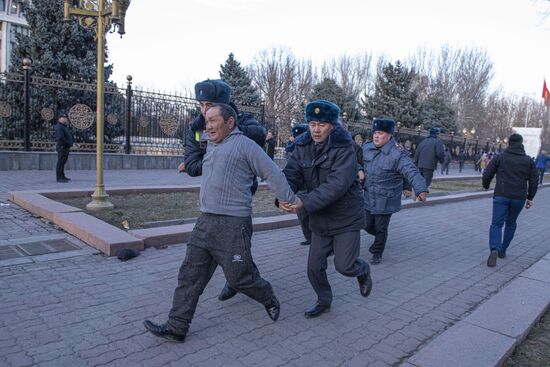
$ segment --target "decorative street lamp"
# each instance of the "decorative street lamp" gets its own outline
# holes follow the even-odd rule
[[[72,16],[77,18],[81,26],[88,29],[93,29],[96,35],[97,45],[97,98],[96,121],[96,185],[91,202],[86,205],[87,209],[92,210],[109,209],[115,207],[108,199],[108,195],[105,190],[103,180],[104,104],[104,69],[105,57],[104,53],[105,41],[105,33],[116,28],[121,36],[125,33],[124,23],[126,12],[131,0],[64,0],[64,21],[70,21]]]

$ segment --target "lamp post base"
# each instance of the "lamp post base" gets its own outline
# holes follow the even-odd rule
[[[108,199],[109,195],[105,191],[103,187],[96,187],[95,192],[91,195],[92,201],[86,205],[86,209],[93,211],[98,211],[108,209],[113,209],[114,205]]]

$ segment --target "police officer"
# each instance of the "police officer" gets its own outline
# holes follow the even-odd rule
[[[431,185],[434,170],[437,168],[437,162],[444,163],[444,146],[442,142],[438,137],[440,130],[439,128],[431,128],[429,132],[429,136],[420,142],[415,152],[414,160],[421,174],[424,178],[427,186]]]
[[[397,144],[393,137],[395,129],[395,121],[387,118],[376,118],[373,123],[373,141],[365,144],[363,148],[365,179],[365,190],[364,194],[366,215],[366,231],[370,234],[375,236],[374,242],[369,250],[373,255],[371,263],[376,264],[380,263],[387,239],[387,232],[390,220],[392,214],[399,211],[401,207],[401,193],[404,189],[406,198],[411,195],[410,186],[412,185],[420,200],[425,201],[428,194],[428,189],[425,181],[404,148]]]
[[[221,103],[230,105],[235,111],[237,115],[237,127],[242,131],[244,135],[251,139],[261,146],[265,145],[265,130],[253,116],[249,113],[243,112],[239,112],[236,106],[230,101],[231,87],[222,80],[208,80],[210,79],[195,84],[195,97],[199,104],[201,113],[190,125],[186,139],[184,162],[180,164],[178,168],[179,172],[185,172],[194,177],[202,175],[202,162],[207,148],[208,136],[206,132],[206,125],[204,116],[209,108],[216,103]],[[226,283],[218,298],[222,301],[232,298],[237,292]],[[252,194],[254,194],[258,185],[257,179],[254,176],[252,187]]]
[[[73,137],[71,132],[67,125],[69,120],[66,114],[61,113],[58,118],[58,122],[55,127],[56,145],[56,149],[58,156],[56,167],[56,176],[57,182],[66,183],[71,179],[65,176],[64,167],[68,159],[70,149],[73,144]]]
[[[305,241],[300,242],[300,245],[307,246],[311,244],[311,237],[312,233],[309,227],[309,217],[304,209],[301,209],[297,214],[304,237]],[[308,130],[308,124],[297,124],[292,128],[291,132],[294,139],[295,139],[302,134]],[[294,151],[295,145],[293,140],[286,148],[287,160],[288,160],[290,155]]]
[[[283,171],[293,191],[297,192],[305,188],[305,192],[297,193],[302,202],[291,209],[297,213],[303,208],[309,217],[312,236],[309,252],[307,270],[309,280],[318,297],[315,305],[304,313],[306,318],[316,317],[330,310],[332,299],[332,290],[327,278],[327,258],[333,251],[336,270],[344,276],[357,278],[361,295],[367,298],[372,288],[369,265],[359,257],[360,247],[360,231],[364,226],[364,212],[361,189],[357,176],[357,162],[351,136],[338,122],[340,110],[334,103],[319,99],[306,105],[306,121],[309,125],[309,130],[296,139],[294,152],[290,156],[288,163]],[[288,210],[290,205],[281,202],[282,209]]]

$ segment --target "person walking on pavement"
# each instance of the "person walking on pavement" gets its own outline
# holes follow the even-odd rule
[[[459,173],[461,173],[463,169],[465,162],[467,158],[466,154],[464,150],[465,149],[461,149],[459,155],[458,154],[459,169]]]
[[[297,214],[298,219],[300,223],[301,229],[305,239],[304,241],[300,242],[300,245],[307,246],[311,245],[311,239],[312,233],[309,227],[309,217],[305,209],[301,209]],[[291,132],[292,142],[289,142],[286,148],[287,156],[287,161],[295,148],[294,139],[296,138],[308,130],[308,124],[298,124],[293,127]],[[305,192],[305,187],[304,190],[299,191],[298,193]]]
[[[280,306],[271,286],[260,274],[253,262],[251,251],[252,219],[252,196],[251,189],[253,176],[265,178],[269,186],[280,200],[288,203],[292,207],[300,207],[302,203],[291,190],[278,166],[272,161],[258,145],[249,139],[236,127],[237,115],[229,105],[221,104],[214,104],[205,113],[206,129],[210,139],[202,166],[203,174],[201,178],[200,199],[201,214],[197,221],[187,245],[186,257],[179,270],[178,285],[174,292],[173,305],[166,323],[156,324],[149,320],[144,321],[145,328],[154,335],[175,342],[183,342],[190,326],[199,298],[219,264],[222,268],[226,278],[232,288],[247,295],[264,306],[270,318],[275,321],[279,318]]]
[[[483,174],[482,183],[484,189],[488,191],[492,179],[496,174],[496,184],[494,192],[492,218],[489,234],[489,240],[490,254],[487,260],[487,266],[492,267],[496,266],[497,258],[505,258],[507,249],[511,243],[517,227],[516,221],[524,206],[528,210],[532,205],[538,186],[538,174],[534,160],[526,155],[523,144],[523,137],[518,134],[512,134],[508,139],[509,145],[502,154],[496,155],[491,161]],[[502,230],[504,226],[504,236]]]
[[[318,298],[314,306],[307,310],[304,315],[307,319],[317,317],[330,310],[333,295],[326,273],[328,256],[334,252],[334,262],[336,270],[344,276],[357,278],[360,293],[364,298],[370,294],[372,287],[369,264],[359,258],[360,248],[360,232],[365,222],[362,192],[357,176],[357,161],[350,134],[337,122],[341,110],[333,103],[322,99],[309,103],[306,107],[306,120],[310,129],[295,140],[295,149],[283,171],[293,191],[297,192],[305,187],[307,192],[298,194],[309,217],[312,236],[308,259],[307,271],[309,280]],[[284,210],[288,209],[288,203],[279,203]],[[294,211],[302,210],[298,206]]]
[[[267,133],[265,142],[264,147],[264,149],[269,157],[273,160],[274,159],[275,149],[275,145],[276,145],[272,130],[268,130]]]
[[[431,128],[429,132],[429,136],[420,142],[415,152],[414,161],[425,180],[428,188],[431,184],[434,170],[437,168],[437,162],[443,163],[444,157],[444,147],[442,141],[437,138],[440,131],[440,128]]]
[[[428,194],[428,188],[424,179],[404,148],[397,143],[393,137],[395,130],[395,120],[386,118],[378,118],[373,121],[373,141],[364,145],[363,150],[365,178],[365,187],[364,198],[365,202],[366,224],[365,230],[370,234],[376,236],[369,250],[373,255],[371,263],[375,265],[380,263],[387,239],[388,226],[392,215],[401,209],[401,194],[403,190],[406,197],[411,196],[411,184],[420,201],[426,201]]]
[[[57,123],[55,127],[56,145],[57,156],[56,172],[56,176],[57,182],[66,183],[70,181],[70,178],[66,177],[64,169],[69,155],[70,149],[73,144],[73,137],[71,132],[68,126],[69,121],[67,115],[63,113],[59,115]]]
[[[257,143],[260,147],[264,146],[266,134],[265,130],[251,114],[243,112],[239,112],[236,106],[230,102],[231,88],[228,84],[221,80],[211,80],[209,79],[195,84],[195,97],[199,104],[201,114],[191,122],[186,138],[184,162],[179,165],[178,170],[181,173],[186,172],[190,177],[202,176],[202,169],[203,159],[206,153],[209,138],[206,128],[205,115],[208,109],[215,103],[221,103],[230,105],[237,115],[237,127],[243,134]],[[231,298],[237,294],[237,291],[231,288],[227,281],[218,298],[221,302]],[[253,177],[251,191],[253,195],[257,191],[258,184],[256,177]]]
[[[452,158],[448,148],[445,148],[444,153],[444,158],[441,167],[441,172],[442,176],[444,174],[448,175],[449,173],[449,166],[451,162]]]
[[[536,158],[536,167],[539,173],[539,185],[542,185],[548,161],[550,161],[550,156],[547,155],[545,151],[541,151],[541,152]]]

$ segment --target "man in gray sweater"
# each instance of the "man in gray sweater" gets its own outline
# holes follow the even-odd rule
[[[179,271],[178,284],[174,292],[173,305],[166,323],[156,324],[148,320],[144,321],[145,328],[154,335],[173,342],[183,342],[193,317],[199,298],[218,265],[222,267],[227,281],[231,287],[264,305],[269,316],[274,322],[279,318],[280,306],[269,282],[263,279],[254,265],[251,252],[252,218],[252,198],[251,187],[254,175],[264,179],[280,201],[290,202],[294,206],[301,206],[301,201],[292,191],[279,168],[256,143],[245,136],[236,126],[237,116],[230,106],[223,104],[215,104],[205,113],[206,129],[210,140],[203,160],[200,196],[201,214],[196,223],[187,246],[186,256]]]

